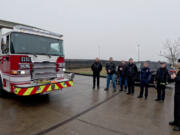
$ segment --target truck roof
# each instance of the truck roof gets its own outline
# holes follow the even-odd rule
[[[8,21],[4,20],[0,20],[0,29],[4,28],[9,29],[23,31],[32,33],[37,34],[35,33],[40,34],[42,34],[51,36],[59,38],[61,38],[63,35],[56,33],[46,30],[32,26],[27,25],[19,23]]]

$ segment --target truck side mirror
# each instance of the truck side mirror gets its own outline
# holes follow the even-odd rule
[[[1,43],[1,49],[3,54],[4,52],[4,51],[6,44],[6,40],[3,39],[5,38],[2,38]]]
[[[1,49],[3,54],[10,52],[9,51],[9,35],[7,38],[5,37],[2,38],[1,43]]]

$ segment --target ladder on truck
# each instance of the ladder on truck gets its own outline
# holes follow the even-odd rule
[[[63,36],[63,35],[56,33],[50,31],[35,27],[27,25],[14,22],[2,20],[0,20],[0,39],[2,36],[2,30],[3,28],[8,29],[23,31],[28,31],[36,33],[49,35],[54,36],[60,38]]]

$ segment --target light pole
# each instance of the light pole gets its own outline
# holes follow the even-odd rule
[[[138,63],[140,60],[140,45],[139,44],[137,45],[138,51]]]

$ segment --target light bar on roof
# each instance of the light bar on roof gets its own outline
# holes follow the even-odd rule
[[[34,32],[42,34],[45,34],[57,37],[59,37],[59,38],[63,36],[63,35],[49,31],[34,27],[30,27],[18,25],[14,26],[13,29],[14,29],[26,31]]]

